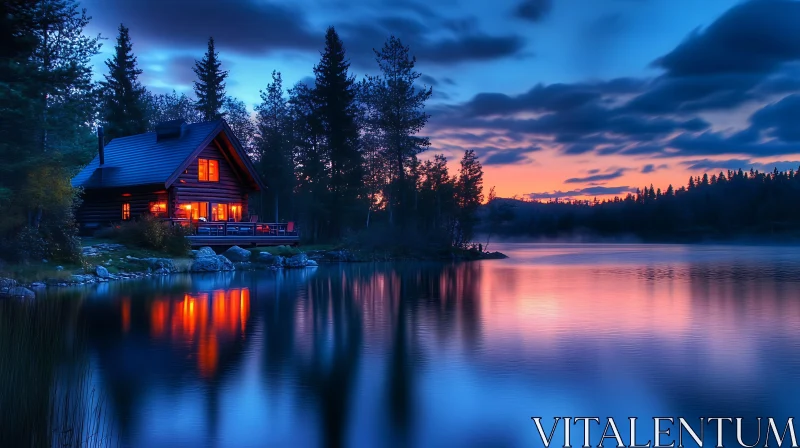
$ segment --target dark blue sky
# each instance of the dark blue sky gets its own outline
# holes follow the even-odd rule
[[[418,58],[418,68],[436,93],[428,108],[433,117],[425,133],[432,137],[433,150],[456,158],[468,147],[477,150],[485,165],[487,185],[496,185],[499,195],[532,194],[536,198],[619,194],[652,182],[658,187],[684,184],[689,175],[731,168],[783,169],[800,166],[800,1],[786,0],[502,0],[377,1],[361,2],[298,0],[294,2],[183,0],[87,0],[84,4],[94,19],[89,30],[113,38],[118,23],[128,25],[143,74],[142,81],[154,91],[191,91],[193,61],[201,57],[209,35],[214,35],[224,67],[231,72],[227,91],[253,107],[275,68],[282,73],[287,86],[310,76],[320,53],[325,27],[335,25],[345,43],[356,76],[375,71],[371,49],[380,47],[388,35],[397,34]],[[108,40],[96,62],[99,71],[114,42]]]

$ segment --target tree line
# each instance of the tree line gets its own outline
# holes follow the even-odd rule
[[[482,192],[482,167],[474,152],[466,150],[457,173],[449,174],[443,154],[424,161],[418,155],[430,148],[430,140],[420,134],[429,118],[424,105],[433,93],[431,87],[421,87],[411,50],[392,35],[379,51],[374,49],[377,73],[358,79],[352,75],[344,44],[334,28],[327,28],[320,60],[313,68],[314,81],[285,88],[279,71],[271,72],[252,115],[244,102],[226,94],[227,71],[223,70],[213,37],[209,39],[206,53],[194,65],[193,98],[184,93],[153,93],[142,84],[130,30],[121,24],[102,82],[93,82],[90,59],[99,52],[101,38],[84,33],[90,19],[75,0],[10,0],[0,5],[0,211],[0,246],[10,259],[35,259],[43,257],[75,258],[80,251],[73,212],[81,194],[70,186],[70,178],[96,154],[96,126],[103,125],[107,140],[150,131],[160,122],[179,119],[189,123],[225,118],[253,161],[268,190],[252,199],[251,209],[258,212],[262,220],[296,221],[310,241],[331,241],[371,232],[384,238],[414,234],[447,246],[465,246],[473,239]]]
[[[600,201],[574,201],[526,202],[493,198],[481,212],[486,219],[483,230],[497,235],[543,237],[599,236],[606,237],[625,235],[634,236],[648,240],[667,240],[690,241],[708,238],[727,239],[741,237],[795,237],[800,226],[800,213],[796,206],[800,200],[800,170],[780,171],[776,169],[771,172],[734,170],[722,171],[717,174],[690,177],[686,185],[676,189],[670,184],[666,190],[654,189],[652,184],[621,197]]]

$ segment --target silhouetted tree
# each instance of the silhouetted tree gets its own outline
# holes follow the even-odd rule
[[[324,147],[328,155],[329,167],[330,208],[336,212],[331,214],[331,220],[328,230],[331,235],[341,235],[343,230],[354,224],[354,216],[361,208],[358,204],[362,198],[363,182],[363,160],[360,148],[359,132],[357,120],[358,110],[356,99],[357,90],[354,77],[349,74],[349,63],[346,59],[344,45],[333,27],[328,27],[325,38],[325,45],[319,64],[314,67],[315,83],[313,94],[315,109],[321,128]]]
[[[256,120],[257,130],[255,143],[257,166],[269,190],[268,195],[271,207],[264,209],[262,213],[274,212],[274,220],[279,221],[281,207],[289,212],[284,212],[284,216],[291,216],[291,205],[292,193],[295,182],[292,156],[291,139],[292,124],[287,101],[284,95],[281,74],[276,71],[272,71],[272,82],[268,84],[266,90],[260,92],[262,102],[256,107]]]
[[[118,29],[119,33],[117,39],[114,56],[105,62],[109,72],[104,75],[105,81],[100,82],[102,89],[101,93],[103,108],[102,116],[105,128],[105,135],[109,141],[114,138],[138,134],[146,131],[147,127],[145,96],[147,91],[138,81],[138,77],[143,71],[137,67],[136,57],[132,54],[132,45],[128,28],[121,24]]]
[[[194,82],[194,91],[197,98],[195,105],[203,121],[215,120],[222,117],[221,111],[226,96],[225,91],[225,81],[229,72],[221,70],[221,64],[218,59],[218,54],[215,50],[214,41],[213,37],[209,37],[208,48],[204,56],[200,61],[196,61],[193,70],[198,79]]]

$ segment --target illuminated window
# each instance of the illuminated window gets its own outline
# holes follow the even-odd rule
[[[213,203],[211,213],[212,221],[227,221],[228,217],[228,204]]]
[[[235,221],[240,222],[242,219],[242,205],[240,204],[231,204],[230,207],[230,217],[234,219]]]
[[[198,220],[202,218],[208,219],[208,202],[193,202],[181,205],[180,208],[185,211],[185,214],[193,220]]]
[[[204,182],[219,182],[219,163],[217,160],[203,159],[198,159],[198,180]]]
[[[150,214],[154,216],[161,217],[166,216],[167,212],[167,206],[166,202],[150,202],[149,206]]]
[[[130,207],[130,203],[126,202],[122,204],[122,219],[128,221],[126,220],[130,220],[131,211]]]

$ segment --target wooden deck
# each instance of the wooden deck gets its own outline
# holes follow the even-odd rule
[[[297,245],[299,241],[299,236],[273,236],[269,235],[265,236],[232,235],[218,236],[206,236],[194,235],[188,237],[192,247],[213,246],[267,246],[290,245]]]
[[[193,234],[187,237],[190,241],[192,247],[209,246],[262,246],[295,245],[299,244],[299,233],[293,223],[228,222],[193,222]],[[189,225],[188,220],[172,219],[173,225]]]

